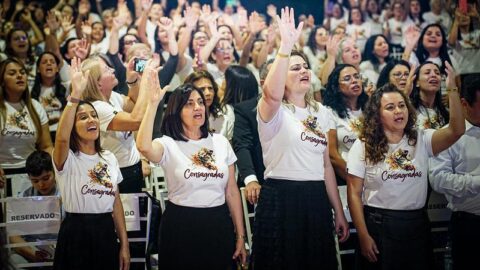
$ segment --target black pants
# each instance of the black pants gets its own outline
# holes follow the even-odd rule
[[[475,247],[480,241],[480,216],[465,212],[459,211],[452,213],[451,222],[452,252],[453,270],[474,269],[478,266],[478,248]]]
[[[412,210],[391,210],[372,207],[364,206],[364,212],[365,220],[369,234],[374,240],[379,251],[377,255],[377,262],[371,263],[362,255],[359,246],[356,252],[357,269],[408,270],[423,270],[432,269],[433,265],[433,251],[430,236],[430,225],[426,209]]]
[[[141,193],[145,183],[144,184],[142,169],[142,162],[140,161],[133,165],[128,167],[120,168],[123,177],[123,181],[119,185],[119,189],[120,193]]]

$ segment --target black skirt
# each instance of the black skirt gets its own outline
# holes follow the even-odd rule
[[[227,204],[210,208],[197,208],[180,206],[169,202],[163,215],[160,226],[158,259],[159,263],[159,269],[186,270],[196,269],[223,270],[230,269],[232,265],[232,258],[235,248],[234,229]]]
[[[295,181],[268,179],[262,187],[255,217],[253,239],[253,265],[255,270],[268,269],[337,269],[338,263],[336,257],[332,208],[327,195],[324,181]]]
[[[112,213],[92,214],[87,214],[67,213],[61,225],[58,237],[54,260],[54,269],[70,270],[119,269],[119,244],[115,230]]]
[[[142,169],[142,163],[140,160],[139,162],[131,166],[120,168],[121,174],[122,172],[123,181],[118,185],[120,193],[141,193],[142,189],[145,185]]]

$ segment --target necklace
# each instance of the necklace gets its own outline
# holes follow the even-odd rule
[[[11,102],[7,101],[7,103],[17,111],[19,112],[23,110],[25,106],[24,102],[23,101],[17,102]]]

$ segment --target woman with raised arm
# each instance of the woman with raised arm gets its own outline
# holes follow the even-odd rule
[[[118,190],[118,183],[123,180],[117,160],[111,152],[102,149],[100,145],[100,123],[95,109],[92,104],[79,100],[87,87],[90,70],[82,74],[81,63],[78,58],[74,58],[71,63],[70,73],[72,80],[72,91],[60,120],[56,136],[56,141],[53,153],[53,160],[57,183],[59,187],[66,216],[61,225],[58,237],[54,261],[54,269],[116,269],[129,270],[130,256],[123,209]]]
[[[233,260],[239,260],[242,265],[246,263],[245,236],[240,195],[235,179],[234,164],[236,157],[228,141],[223,135],[210,133],[208,129],[209,125],[205,99],[202,91],[190,84],[179,86],[170,96],[161,129],[163,137],[152,140],[153,123],[157,107],[167,90],[161,89],[156,74],[144,74],[154,83],[155,87],[150,87],[150,98],[137,137],[137,146],[141,153],[152,162],[160,164],[165,172],[169,190],[168,203],[162,217],[159,236],[159,269],[192,269],[196,268],[207,269],[231,269]]]
[[[461,137],[465,130],[465,122],[458,92],[455,82],[455,74],[452,67],[446,62],[447,86],[449,91],[450,117],[450,126],[437,130],[416,128],[416,112],[406,95],[392,84],[388,84],[375,91],[370,97],[365,109],[363,125],[359,139],[353,145],[349,152],[347,164],[348,205],[359,239],[358,255],[359,269],[432,269],[433,250],[431,245],[429,221],[425,205],[427,197],[428,181],[428,159],[446,149]]]
[[[277,16],[281,38],[280,48],[265,81],[263,95],[259,101],[257,114],[259,135],[263,151],[263,159],[266,166],[264,183],[256,211],[253,241],[253,262],[255,269],[337,269],[337,264],[334,235],[335,230],[341,242],[345,241],[349,235],[348,226],[338,192],[334,171],[330,161],[326,134],[333,126],[331,115],[327,108],[314,100],[310,90],[311,84],[310,69],[305,56],[301,53],[292,50],[300,35],[303,23],[296,28],[293,9],[286,8],[281,10],[281,18]],[[335,219],[331,216],[333,207]]]

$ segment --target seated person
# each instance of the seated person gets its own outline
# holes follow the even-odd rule
[[[26,189],[19,197],[44,196],[59,196],[59,191],[56,186],[55,175],[53,170],[52,159],[49,153],[42,151],[36,151],[29,155],[26,161],[26,171],[30,180],[31,180],[32,186]],[[44,245],[40,246],[27,246],[15,248],[10,261],[16,264],[51,261],[53,260],[55,249],[55,245]],[[10,236],[10,243],[18,243],[42,241],[56,240],[57,236],[56,234],[39,234],[35,235]]]

